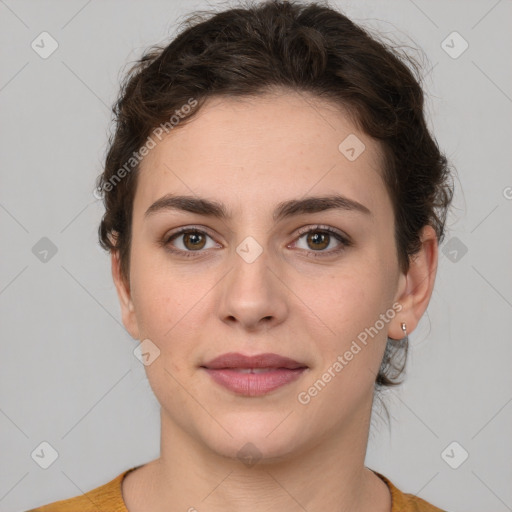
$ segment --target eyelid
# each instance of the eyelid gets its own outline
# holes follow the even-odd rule
[[[350,237],[336,228],[327,225],[315,224],[299,228],[295,239],[291,244],[295,244],[297,240],[301,238],[306,234],[310,232],[325,232],[336,239],[342,246],[328,251],[301,250],[315,257],[327,257],[337,255],[353,245],[353,243]]]
[[[297,238],[308,232],[313,231],[325,231],[331,234],[337,235],[344,240],[347,244],[351,243],[350,237],[343,232],[335,228],[328,225],[316,224],[305,226],[297,231]]]
[[[189,225],[178,228],[174,230],[169,234],[164,235],[164,236],[160,243],[162,246],[167,247],[171,241],[173,239],[185,233],[192,232],[198,232],[204,234],[208,236],[214,241],[215,237],[207,227],[199,225]],[[203,251],[183,251],[177,248],[176,252],[181,252],[179,253],[187,252],[191,253],[196,252],[205,252]]]

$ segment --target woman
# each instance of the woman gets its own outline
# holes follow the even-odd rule
[[[453,195],[447,161],[426,126],[423,110],[423,93],[416,77],[400,58],[340,13],[322,4],[272,1],[197,18],[165,48],[151,48],[126,76],[116,108],[117,125],[98,184],[106,209],[99,231],[101,245],[111,253],[112,272],[125,326],[132,337],[141,341],[140,354],[150,384],[161,406],[161,451],[159,459],[127,470],[108,483],[81,496],[38,508],[33,511],[110,510],[129,512],[242,510],[247,511],[338,510],[386,512],[442,510],[417,497],[401,492],[387,477],[364,466],[373,400],[384,387],[396,385],[407,355],[407,335],[415,329],[428,305],[436,276],[439,242],[443,239],[446,214]]]

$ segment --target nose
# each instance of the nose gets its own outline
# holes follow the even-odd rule
[[[238,325],[241,330],[252,331],[274,327],[283,322],[288,312],[288,300],[290,292],[282,281],[286,279],[280,266],[270,259],[264,250],[255,258],[245,258],[243,252],[233,254],[233,266],[221,285],[218,313],[222,321],[229,324],[233,327]]]

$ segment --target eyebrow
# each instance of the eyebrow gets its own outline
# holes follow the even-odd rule
[[[314,196],[284,201],[278,204],[273,215],[274,222],[278,222],[284,219],[304,214],[316,213],[334,209],[358,212],[373,217],[373,213],[361,203],[338,194],[326,196]],[[223,203],[193,196],[168,194],[156,200],[146,211],[143,217],[147,218],[159,212],[171,210],[183,211],[225,220],[230,220],[234,216]]]

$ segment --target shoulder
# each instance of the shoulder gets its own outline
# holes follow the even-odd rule
[[[25,512],[76,512],[78,509],[81,512],[98,512],[98,510],[107,510],[110,512],[127,512],[122,496],[121,485],[124,476],[135,468],[131,468],[124,471],[112,480],[81,495],[47,504],[27,511]]]
[[[385,482],[389,489],[392,497],[392,507],[391,512],[448,512],[412,494],[404,493],[397,488],[387,477],[375,471],[372,471],[375,473]]]

